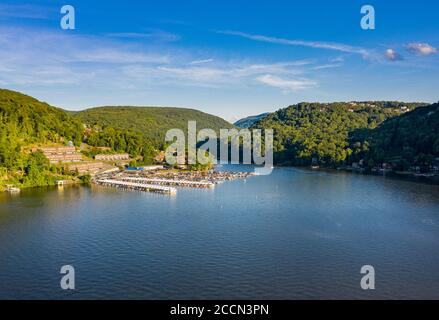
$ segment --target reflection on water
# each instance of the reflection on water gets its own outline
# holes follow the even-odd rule
[[[66,186],[61,189],[55,188],[24,190],[18,195],[0,194],[0,298],[140,298],[144,299],[237,298],[265,299],[326,298],[439,298],[439,192],[439,187],[378,177],[305,170],[293,168],[281,168],[268,175],[222,183],[213,190],[180,189],[175,197],[97,187]],[[73,293],[60,290],[60,266],[72,264],[76,270],[76,289]],[[360,287],[360,268],[367,263],[376,268],[376,291],[363,291]]]

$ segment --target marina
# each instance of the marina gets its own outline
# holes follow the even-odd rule
[[[181,187],[206,188],[214,188],[216,183],[205,181],[199,181],[181,180],[153,178],[135,177],[119,177],[123,181],[129,181],[139,183],[152,183],[155,185],[178,186]]]
[[[95,176],[93,180],[95,184],[125,189],[172,194],[176,193],[177,187],[205,189],[214,189],[216,184],[237,179],[244,179],[255,174],[248,172],[230,172],[210,171],[206,172],[194,171],[177,171],[159,168],[160,169],[153,170],[146,172],[137,172],[134,174],[129,171],[105,171]]]
[[[172,194],[170,195],[176,194],[176,188],[157,185],[154,185],[142,183],[138,183],[118,180],[106,179],[100,179],[95,181],[96,184],[100,185],[113,187],[132,190],[143,191],[154,192],[166,194]]]
[[[245,179],[248,177],[256,175],[252,172],[235,172],[227,171],[229,172],[213,170],[204,172],[205,171],[195,171],[175,170],[171,170],[159,170],[148,172],[141,173],[136,175],[126,175],[122,174],[122,176],[139,177],[151,179],[163,179],[167,180],[176,181],[203,182],[207,183],[214,184],[220,183],[226,181],[231,181],[237,179]]]

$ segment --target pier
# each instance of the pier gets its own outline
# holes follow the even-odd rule
[[[168,194],[176,194],[176,188],[157,185],[153,185],[149,184],[132,182],[118,180],[106,179],[95,180],[95,183],[100,185],[126,189],[142,191],[154,192]]]
[[[182,187],[203,188],[211,188],[215,187],[215,183],[206,181],[192,181],[188,180],[168,179],[156,178],[134,177],[119,177],[117,178],[123,181],[130,181],[140,183],[152,183],[155,185],[178,186]]]

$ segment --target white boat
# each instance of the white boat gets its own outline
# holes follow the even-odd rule
[[[9,185],[7,185],[6,191],[12,193],[19,193],[20,191],[20,189],[16,187]]]

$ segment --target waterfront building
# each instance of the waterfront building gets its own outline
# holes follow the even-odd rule
[[[76,148],[73,146],[67,146],[65,147],[45,147],[39,148],[33,151],[39,150],[42,151],[51,164],[56,164],[62,162],[77,162],[82,161],[82,154],[76,151]]]
[[[121,154],[99,154],[95,156],[95,160],[106,161],[110,161],[125,160],[129,160],[130,158],[129,154],[125,153]]]

